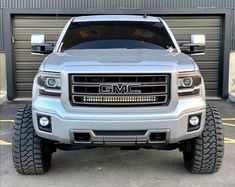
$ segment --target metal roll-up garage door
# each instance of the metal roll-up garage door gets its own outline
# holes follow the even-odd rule
[[[222,34],[222,20],[220,16],[196,16],[192,17],[188,16],[182,17],[163,17],[171,29],[178,43],[178,44],[188,42],[190,42],[190,34],[206,34],[206,54],[201,56],[192,56],[198,65],[203,76],[205,81],[206,91],[206,96],[220,96],[220,89],[222,85],[222,79],[220,79],[220,56],[221,52],[220,50]]]
[[[39,33],[41,34],[45,34],[47,42],[51,42],[55,43],[62,29],[66,23],[69,17],[63,17],[33,16],[14,16],[13,26],[14,44],[15,48],[14,52],[15,56],[14,57],[15,61],[16,95],[18,97],[31,97],[31,94],[33,79],[39,67],[45,56],[33,55],[31,53],[31,46],[30,44],[31,34],[35,34]]]
[[[48,42],[54,42],[57,40],[58,36],[69,17],[63,16],[52,17],[46,16],[15,16],[13,19],[14,50],[15,55],[14,57],[15,61],[16,85],[16,97],[31,97],[32,82],[38,68],[44,57],[40,56],[31,55],[30,50],[30,40],[31,34],[35,34],[40,33],[45,34]],[[199,66],[204,77],[207,91],[207,96],[220,96],[220,89],[222,82],[220,78],[219,68],[220,66],[220,52],[222,24],[222,20],[220,16],[164,16],[163,19],[167,22],[176,38],[179,44],[180,43],[190,42],[190,34],[206,34],[206,55],[202,56],[193,56],[193,57]]]

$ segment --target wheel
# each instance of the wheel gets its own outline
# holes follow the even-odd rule
[[[12,147],[12,151],[13,163],[15,168],[18,173],[23,174],[42,174],[46,172],[50,167],[53,143],[49,140],[44,139],[37,136],[35,132],[33,127],[32,116],[31,106],[27,105],[25,107],[21,108],[17,111],[16,120],[13,130]]]
[[[190,172],[199,174],[206,173],[213,173],[217,172],[220,168],[222,163],[224,152],[224,144],[223,125],[221,121],[220,115],[218,111],[215,107],[212,107],[208,104],[206,110],[206,114],[205,125],[202,134],[198,137],[194,139],[188,140],[186,141],[184,146],[183,151],[184,162],[186,167]]]

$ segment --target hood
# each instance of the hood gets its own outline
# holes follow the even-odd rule
[[[123,69],[123,66],[130,66],[128,67],[134,66],[143,67],[150,66],[148,67],[163,66],[169,66],[175,70],[180,72],[187,71],[195,71],[196,66],[193,60],[188,56],[182,53],[174,53],[167,50],[145,49],[83,49],[81,50],[68,50],[62,53],[53,53],[46,57],[41,66],[39,70],[45,71],[60,72],[66,67],[70,66],[70,67],[74,66],[78,67],[79,66],[99,66],[99,70],[102,67],[113,66],[118,67]]]

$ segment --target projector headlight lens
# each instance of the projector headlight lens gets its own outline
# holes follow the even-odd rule
[[[190,88],[195,86],[199,86],[201,83],[201,76],[199,75],[195,75],[191,76],[179,76],[178,81],[178,85],[179,89],[182,88]]]
[[[181,79],[182,83],[182,86],[185,87],[191,87],[193,83],[193,81],[191,77],[186,77]]]
[[[46,86],[49,87],[53,87],[53,88],[57,86],[57,79],[53,78],[47,78],[45,84],[46,82]]]

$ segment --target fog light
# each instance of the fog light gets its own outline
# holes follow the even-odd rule
[[[193,114],[189,116],[188,117],[188,132],[195,131],[193,130],[198,130],[200,128],[201,120],[201,114]]]
[[[42,131],[51,133],[52,131],[51,117],[47,115],[41,115],[39,114],[37,115],[38,129]]]
[[[200,121],[198,116],[191,116],[189,120],[190,125],[195,126],[197,126],[198,125]]]
[[[44,127],[48,125],[50,121],[49,120],[47,117],[41,117],[39,121],[40,125]]]

